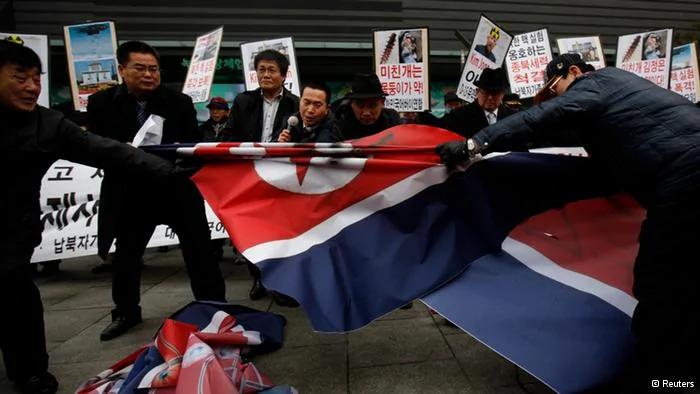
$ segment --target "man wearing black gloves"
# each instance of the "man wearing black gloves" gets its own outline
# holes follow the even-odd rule
[[[37,101],[41,90],[40,77],[42,67],[40,59],[32,50],[14,42],[0,41],[0,119],[0,166],[9,169],[5,175],[3,193],[0,193],[0,206],[7,207],[4,218],[0,223],[0,302],[2,311],[7,318],[0,326],[0,345],[8,378],[16,383],[22,393],[56,393],[59,382],[48,371],[48,357],[44,332],[43,309],[39,291],[31,278],[30,261],[34,248],[40,243],[42,230],[39,199],[42,178],[53,162],[61,158],[92,166],[108,168],[112,171],[129,171],[132,176],[169,176],[173,174],[173,163],[124,144],[86,132],[68,120],[59,112],[38,106]]]
[[[511,146],[568,129],[574,130],[592,159],[621,190],[628,193],[648,211],[639,238],[640,247],[635,263],[633,292],[639,302],[633,316],[632,330],[636,340],[635,354],[627,383],[630,392],[650,391],[652,378],[698,382],[700,364],[696,361],[700,351],[697,334],[700,330],[700,288],[697,283],[700,266],[695,248],[700,238],[700,129],[700,109],[681,96],[625,71],[611,67],[585,73],[586,66],[578,55],[564,54],[555,58],[546,68],[548,82],[538,96],[542,103],[484,129],[466,141],[443,144],[436,149],[448,167],[453,167],[480,153],[509,150]]]
[[[111,340],[141,322],[140,293],[140,262],[150,237],[158,224],[167,224],[177,233],[195,300],[225,301],[225,284],[215,257],[211,251],[210,234],[203,198],[192,181],[185,178],[151,181],[147,182],[107,171],[101,188],[100,217],[107,215],[112,216],[116,247],[112,288],[112,295],[116,307],[112,312],[112,322],[101,333],[100,340]],[[168,144],[202,141],[197,126],[195,109],[189,97],[160,85],[159,57],[156,51],[146,43],[130,40],[120,45],[117,51],[118,70],[125,83],[93,94],[88,101],[88,129],[94,133],[123,142],[131,142],[138,131],[152,114],[163,118],[161,143]],[[100,237],[104,228],[99,227]]]

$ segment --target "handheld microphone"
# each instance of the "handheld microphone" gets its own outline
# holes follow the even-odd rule
[[[287,129],[289,130],[292,142],[293,141],[298,141],[300,138],[299,134],[300,132],[297,127],[299,123],[299,121],[298,117],[294,116],[290,116],[288,119],[287,124]]]

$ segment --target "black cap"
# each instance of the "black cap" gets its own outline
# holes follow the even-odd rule
[[[444,96],[444,102],[446,103],[458,101],[463,101],[456,93],[455,91],[448,91]]]
[[[505,91],[507,86],[506,77],[504,72],[502,68],[492,69],[486,69],[483,70],[478,80],[473,84],[483,90],[498,91]]]
[[[343,98],[350,99],[382,98],[387,96],[382,89],[379,79],[376,74],[356,74],[351,84],[351,91]]]
[[[574,66],[579,66],[583,72],[586,64],[578,54],[572,53],[567,53],[559,55],[549,62],[546,68],[546,77],[547,81],[551,80],[554,76],[563,75],[567,75],[569,67]]]

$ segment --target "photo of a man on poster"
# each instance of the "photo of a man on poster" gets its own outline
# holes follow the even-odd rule
[[[399,59],[400,63],[415,63],[422,62],[421,35],[420,30],[413,30],[409,31],[402,31],[400,34],[400,54]]]
[[[500,28],[493,26],[486,37],[486,41],[485,45],[476,45],[474,48],[475,51],[481,54],[493,62],[496,62],[496,58],[493,52],[495,48],[500,37]]]
[[[646,35],[644,39],[644,49],[642,53],[642,60],[660,59],[665,57],[665,50],[664,45],[665,41],[665,37],[662,38],[663,32],[654,32]]]

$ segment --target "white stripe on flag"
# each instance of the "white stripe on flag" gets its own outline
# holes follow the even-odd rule
[[[637,300],[623,291],[591,277],[562,267],[531,247],[523,243],[508,237],[503,243],[502,248],[508,253],[520,261],[529,268],[542,275],[583,292],[593,295],[605,301],[631,317],[637,304]]]
[[[272,241],[256,245],[245,250],[241,253],[250,261],[254,263],[273,258],[282,258],[296,255],[305,251],[313,246],[324,242],[331,238],[347,227],[364,219],[380,210],[394,206],[410,198],[431,186],[444,182],[448,178],[448,173],[443,165],[437,165],[416,173],[345,209],[335,214],[297,237],[289,239]]]

